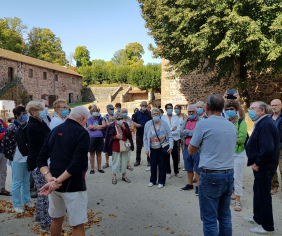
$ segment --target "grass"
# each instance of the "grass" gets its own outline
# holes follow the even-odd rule
[[[94,102],[78,102],[80,103],[75,103],[69,104],[67,105],[71,108],[73,108],[77,106],[83,106],[88,104],[92,104]]]
[[[112,83],[114,84],[91,84],[87,86],[89,87],[117,87],[120,85],[116,83]],[[121,84],[121,86],[128,86],[128,84]]]

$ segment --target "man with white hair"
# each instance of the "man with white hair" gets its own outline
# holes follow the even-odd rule
[[[47,137],[38,157],[37,162],[38,167],[48,183],[42,188],[39,194],[46,196],[49,194],[49,215],[53,218],[51,226],[51,235],[61,235],[62,226],[66,212],[67,210],[70,224],[73,228],[72,236],[85,235],[84,224],[88,221],[87,216],[87,206],[88,200],[86,188],[85,176],[88,166],[88,154],[90,138],[88,133],[85,128],[84,128],[87,122],[89,113],[85,107],[79,106],[72,109],[70,116],[64,123],[54,128]],[[49,157],[51,161],[50,168],[48,168],[47,161]]]
[[[196,110],[199,117],[199,120],[202,120],[208,118],[207,114],[206,116],[205,107],[205,103],[202,101],[198,101],[196,104]]]
[[[49,105],[49,102],[48,101],[44,99],[40,99],[39,102],[42,102],[44,104],[45,110],[48,114]],[[51,118],[47,113],[47,116],[46,117],[43,121],[49,126],[50,126],[50,123],[52,119]]]

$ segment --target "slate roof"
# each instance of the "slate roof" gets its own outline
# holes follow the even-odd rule
[[[58,65],[41,60],[27,56],[7,50],[3,49],[0,48],[0,58],[4,58],[7,59],[21,62],[32,65],[41,67],[46,68],[57,71],[74,75],[82,77],[82,75],[81,75],[75,71],[72,70]]]

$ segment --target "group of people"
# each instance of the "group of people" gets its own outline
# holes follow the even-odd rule
[[[131,183],[126,174],[127,170],[133,171],[130,161],[132,151],[136,150],[135,168],[141,165],[141,151],[144,146],[147,162],[147,171],[152,171],[148,187],[158,185],[159,190],[165,186],[166,180],[173,178],[170,162],[170,155],[172,159],[174,176],[182,179],[180,161],[184,160],[184,169],[187,173],[187,185],[180,189],[184,191],[195,189],[192,183],[196,183],[195,195],[199,196],[200,212],[204,227],[204,235],[232,235],[232,229],[230,205],[231,199],[235,200],[234,211],[242,211],[241,199],[243,192],[243,173],[246,156],[254,174],[254,207],[253,216],[243,218],[247,221],[258,224],[250,231],[259,234],[271,234],[274,230],[271,195],[278,191],[279,183],[276,171],[279,161],[280,173],[282,169],[282,155],[280,151],[282,140],[282,128],[281,101],[276,99],[271,102],[272,114],[268,114],[270,108],[263,102],[253,102],[249,108],[248,115],[255,125],[252,133],[249,138],[244,113],[238,93],[234,94],[235,99],[229,100],[227,92],[222,96],[217,94],[209,96],[205,103],[201,101],[188,106],[187,114],[183,113],[181,105],[165,104],[165,115],[162,109],[149,107],[146,101],[141,102],[140,109],[136,108],[130,118],[127,108],[122,108],[121,104],[107,105],[107,114],[102,116],[98,107],[94,104],[87,109],[81,106],[75,107],[70,111],[65,100],[60,99],[54,102],[54,115],[52,119],[48,114],[48,100],[30,101],[26,107],[18,106],[14,110],[15,121],[9,126],[0,118],[0,139],[2,139],[0,152],[0,186],[2,195],[11,195],[15,212],[24,212],[24,207],[32,207],[30,200],[30,172],[32,175],[38,192],[36,216],[35,220],[41,223],[41,231],[51,231],[51,235],[60,235],[65,214],[68,212],[70,224],[73,228],[73,235],[84,235],[84,225],[87,221],[87,196],[85,176],[88,170],[88,153],[90,162],[89,174],[94,174],[96,169],[100,173],[110,166],[109,158],[112,157],[112,184],[117,184],[119,174],[124,182]],[[5,189],[6,169],[7,158],[12,167],[12,194]],[[105,153],[105,163],[102,167],[102,153]]]

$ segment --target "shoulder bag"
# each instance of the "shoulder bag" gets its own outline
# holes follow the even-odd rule
[[[168,154],[169,144],[169,143],[165,138],[165,141],[161,142],[158,135],[153,121],[152,121],[156,135],[160,143],[162,150],[164,154]]]
[[[121,138],[119,141],[120,148],[120,152],[127,152],[131,150],[131,144],[128,138],[126,141],[123,141]],[[117,132],[117,134],[119,134],[118,130],[115,124],[115,128]]]

